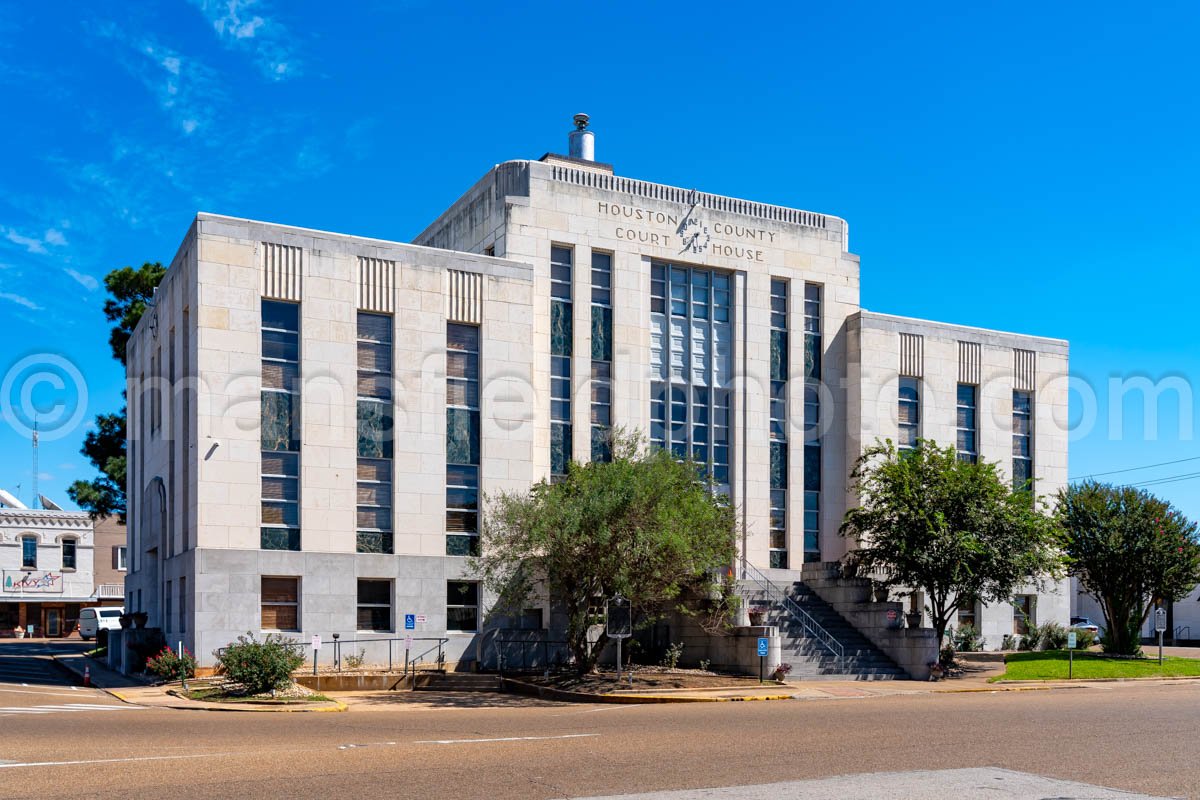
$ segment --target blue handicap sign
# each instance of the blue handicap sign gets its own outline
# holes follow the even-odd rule
[[[405,630],[414,630],[416,623],[416,614],[405,614],[404,622],[404,626]]]
[[[769,643],[769,637],[759,637],[757,641],[757,656],[764,657],[768,655]]]

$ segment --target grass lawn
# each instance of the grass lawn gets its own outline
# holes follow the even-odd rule
[[[1161,668],[1156,657],[1141,659],[1124,659],[1110,658],[1098,653],[1075,653],[1073,678],[1079,679],[1200,676],[1200,659],[1165,657]],[[1068,678],[1068,653],[1064,651],[1012,653],[1006,657],[1006,672],[990,681],[1023,680],[1060,680]]]

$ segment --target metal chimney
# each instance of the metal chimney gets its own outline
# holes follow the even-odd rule
[[[569,148],[568,155],[572,158],[590,161],[594,161],[594,133],[587,129],[589,122],[589,115],[582,113],[574,115],[575,130],[571,131],[569,135]]]

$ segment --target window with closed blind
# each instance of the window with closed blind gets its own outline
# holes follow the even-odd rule
[[[274,577],[262,576],[261,581],[261,626],[263,630],[299,631],[299,577]]]
[[[788,281],[774,278],[771,282],[770,331],[770,434],[769,563],[771,568],[786,569],[789,565],[787,535],[788,473],[789,435],[787,390],[790,374],[788,328]]]
[[[592,358],[591,381],[591,461],[605,462],[611,460],[613,331],[612,254],[592,252],[592,321],[591,330]]]
[[[553,247],[551,253],[551,453],[550,473],[552,481],[561,479],[566,474],[573,450],[571,403],[571,363],[573,352],[573,250],[562,247]]]

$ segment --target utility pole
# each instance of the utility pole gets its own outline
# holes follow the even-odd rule
[[[38,476],[39,470],[39,452],[38,424],[35,416],[33,427],[32,436],[32,501],[29,507],[35,509],[40,507],[39,498]]]

